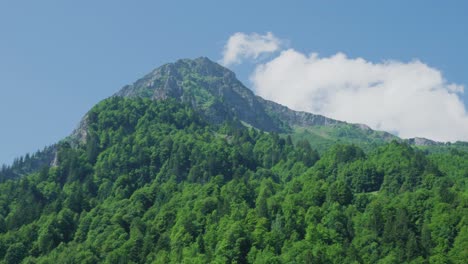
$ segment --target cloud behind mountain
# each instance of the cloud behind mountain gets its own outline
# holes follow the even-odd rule
[[[362,58],[350,58],[341,52],[328,57],[320,57],[317,53],[305,54],[293,49],[287,49],[263,63],[258,63],[250,78],[256,93],[264,98],[278,102],[296,110],[301,110],[324,115],[333,118],[355,123],[364,123],[376,129],[392,132],[403,138],[416,137],[425,137],[441,141],[468,140],[468,115],[460,95],[465,91],[462,85],[451,83],[445,79],[441,71],[418,60],[404,62],[392,60],[380,62],[372,62]],[[256,45],[243,45],[240,54],[227,61],[239,62],[242,56],[255,58],[263,50],[278,51],[280,46],[261,49]],[[233,37],[242,35],[244,33],[236,33],[230,39],[225,47],[229,47]],[[267,33],[268,39],[279,39],[271,33]],[[250,36],[261,36],[255,33]]]
[[[231,35],[226,44],[223,51],[223,58],[220,63],[226,66],[234,64],[239,64],[245,59],[256,59],[263,54],[272,53],[280,49],[281,45],[281,40],[276,37],[270,32],[263,35],[256,33],[247,34],[240,32],[238,32],[232,35]]]

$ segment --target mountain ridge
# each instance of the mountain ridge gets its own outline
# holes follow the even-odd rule
[[[237,120],[239,124],[251,126],[264,131],[291,135],[317,143],[317,148],[322,144],[324,149],[338,142],[352,144],[357,144],[365,148],[372,148],[376,144],[382,144],[393,140],[402,141],[414,146],[429,148],[443,148],[456,144],[468,149],[463,142],[453,143],[438,142],[430,139],[418,138],[402,139],[388,132],[374,130],[364,124],[354,124],[303,111],[296,111],[277,103],[260,97],[238,80],[235,73],[206,57],[201,57],[194,59],[180,59],[174,62],[165,64],[156,68],[133,83],[124,86],[110,97],[147,98],[154,100],[163,100],[171,98],[188,105],[201,114],[211,123],[220,124],[228,120]],[[64,140],[74,145],[85,143],[88,133],[88,114],[85,114],[75,130]],[[51,155],[48,151],[45,159],[37,158],[43,161],[36,164],[36,168],[28,168],[28,172],[36,170],[43,166],[54,164],[55,155]],[[19,173],[11,174],[11,169],[5,166],[4,171],[12,175],[21,176]],[[21,167],[18,163],[14,167]]]
[[[204,56],[193,59],[180,59],[174,62],[165,64],[156,68],[132,84],[125,86],[111,96],[149,98],[153,100],[163,100],[169,98],[174,98],[182,102],[191,104],[195,108],[203,107],[203,100],[199,101],[187,91],[195,87],[183,82],[191,81],[187,76],[192,77],[193,73],[213,79],[201,82],[207,87],[202,87],[225,99],[230,95],[244,99],[243,106],[248,106],[258,109],[259,104],[262,108],[259,117],[272,120],[259,120],[270,122],[266,124],[251,124],[252,116],[248,116],[247,121],[242,118],[246,116],[245,112],[238,116],[244,122],[257,128],[273,132],[290,132],[293,127],[327,126],[340,125],[350,125],[365,132],[373,131],[383,133],[384,141],[398,140],[405,141],[411,145],[420,146],[437,146],[449,144],[451,142],[441,142],[427,138],[417,137],[402,139],[388,132],[373,129],[365,124],[351,123],[304,111],[298,111],[270,100],[265,99],[257,95],[236,78],[236,74],[230,70]],[[225,119],[219,118],[210,121],[220,122]],[[221,113],[230,114],[225,108]],[[235,114],[239,114],[239,109],[235,109]],[[232,88],[226,94],[226,88]],[[267,113],[268,117],[264,116],[263,112]]]
[[[214,101],[214,107],[208,110],[219,111],[227,116],[236,116],[241,120],[259,129],[274,132],[290,132],[294,126],[304,127],[313,126],[330,126],[350,123],[303,111],[296,111],[277,103],[258,96],[238,80],[234,72],[205,57],[200,57],[195,59],[180,59],[173,63],[164,64],[130,85],[125,86],[112,96],[129,97],[141,97],[156,100],[166,99],[170,97],[192,105],[195,109],[206,110],[200,108],[212,106],[205,103],[211,98],[198,98],[190,94],[190,90],[202,88],[211,93],[213,97],[219,96],[224,104],[233,109],[217,109],[218,105]],[[211,121],[216,123],[225,119],[219,116],[213,116],[209,113],[205,113]],[[364,131],[374,130],[362,124],[350,124]],[[393,138],[389,132],[387,137]],[[248,113],[253,111],[254,116]]]
[[[271,132],[294,133],[295,128],[328,127],[338,126],[336,127],[350,126],[365,138],[368,134],[384,143],[392,140],[405,141],[411,145],[418,146],[441,146],[449,144],[419,137],[402,139],[388,132],[375,130],[364,124],[354,123],[333,119],[322,115],[301,111],[297,111],[275,102],[260,97],[238,80],[235,73],[206,57],[199,57],[194,59],[180,59],[172,63],[168,63],[156,68],[132,84],[125,86],[113,95],[121,97],[138,97],[149,98],[153,100],[163,100],[169,98],[173,98],[179,101],[190,105],[201,113],[210,121],[214,123],[221,123],[228,118],[237,118],[244,123],[259,129]],[[209,91],[209,95],[201,93],[197,95],[193,90]],[[216,102],[217,97],[222,99]]]

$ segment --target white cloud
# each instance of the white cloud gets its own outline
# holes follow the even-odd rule
[[[223,58],[221,62],[224,66],[241,63],[242,59],[257,59],[261,54],[274,52],[280,49],[281,41],[277,38],[270,32],[264,35],[260,35],[256,33],[253,33],[248,35],[244,33],[239,32],[234,34],[229,38],[227,43],[224,48],[223,54]]]
[[[282,52],[275,58],[258,66],[250,78],[258,95],[285,105],[293,109],[307,111],[350,122],[367,124],[375,129],[396,132],[401,138],[424,137],[441,141],[468,140],[468,115],[464,105],[459,96],[463,91],[463,86],[449,83],[444,79],[440,71],[417,60],[409,62],[389,61],[374,64],[361,58],[348,58],[345,54],[339,53],[329,57],[320,57],[315,53],[308,55],[289,49]],[[228,61],[237,61],[237,56],[228,57]]]

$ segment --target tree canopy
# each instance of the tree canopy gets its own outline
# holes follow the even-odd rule
[[[114,97],[97,104],[88,114],[87,141],[76,147],[64,141],[57,145],[57,166],[45,166],[40,171],[0,183],[0,260],[4,263],[296,263],[465,263],[468,256],[468,153],[462,151],[429,154],[395,141],[366,152],[354,145],[334,145],[320,155],[306,139],[294,144],[290,138],[241,126],[234,121],[215,126],[208,124],[191,108],[171,100],[156,102],[144,99],[126,99]]]

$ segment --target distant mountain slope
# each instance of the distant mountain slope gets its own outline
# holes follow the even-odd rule
[[[57,148],[55,144],[44,148],[43,150],[38,151],[31,155],[27,154],[23,157],[17,158],[10,166],[3,165],[0,170],[0,182],[10,179],[12,179],[20,177],[36,171],[44,167],[47,167],[53,164]]]

